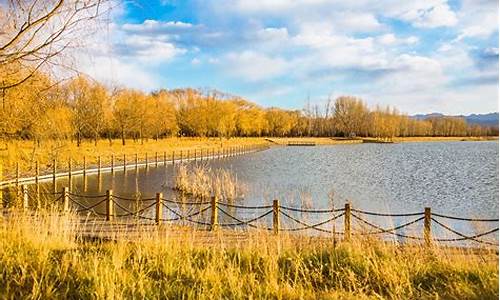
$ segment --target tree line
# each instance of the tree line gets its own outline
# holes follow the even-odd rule
[[[42,73],[36,73],[28,79],[28,83],[5,90],[1,93],[2,107],[0,115],[0,135],[4,140],[15,139],[31,139],[39,142],[46,139],[72,139],[79,144],[85,139],[96,141],[101,138],[111,139],[120,138],[125,143],[128,138],[141,141],[172,136],[225,137],[258,137],[262,136],[283,137],[318,136],[369,137],[384,138],[418,136],[475,136],[498,135],[498,129],[467,124],[464,118],[452,117],[442,117],[419,120],[400,113],[395,108],[381,107],[369,108],[363,100],[349,96],[343,96],[328,102],[323,109],[308,105],[303,110],[287,110],[274,107],[265,108],[239,97],[212,90],[208,91],[189,89],[159,90],[151,93],[125,88],[107,88],[102,84],[84,76],[79,76],[67,82],[57,84]]]

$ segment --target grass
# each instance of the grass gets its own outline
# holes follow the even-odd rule
[[[417,246],[399,246],[370,239],[342,243],[334,248],[330,240],[290,235],[275,236],[266,232],[251,230],[238,243],[225,238],[226,232],[208,233],[214,237],[209,243],[201,241],[198,231],[185,230],[175,236],[172,232],[175,228],[168,226],[159,231],[153,229],[135,241],[118,240],[110,242],[85,240],[78,236],[78,226],[72,215],[62,215],[51,212],[41,212],[30,216],[12,211],[9,217],[0,218],[0,299],[253,299],[257,298],[276,299],[498,299],[498,255],[485,251],[476,255],[465,249],[452,251],[444,248],[427,249]]]
[[[245,187],[242,183],[238,181],[237,176],[229,170],[223,169],[214,169],[202,164],[197,164],[189,166],[184,164],[176,165],[174,181],[176,190],[185,194],[193,196],[196,198],[207,199],[214,194],[216,196],[221,200],[233,201],[244,194]]]

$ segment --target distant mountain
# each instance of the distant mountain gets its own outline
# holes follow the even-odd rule
[[[469,124],[476,124],[484,126],[498,126],[499,122],[499,112],[494,112],[496,113],[480,114],[463,115],[453,116],[454,117],[464,117]],[[431,113],[429,114],[418,114],[410,117],[420,120],[423,120],[435,117],[445,117],[446,115],[439,113]]]

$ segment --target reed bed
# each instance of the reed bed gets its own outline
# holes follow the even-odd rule
[[[184,164],[180,164],[176,166],[174,179],[175,189],[185,194],[198,198],[202,198],[206,199],[212,196],[217,196],[222,201],[232,201],[243,196],[246,190],[246,186],[238,180],[237,176],[230,170],[219,168],[213,169],[204,164],[196,164],[192,165]]]
[[[204,232],[170,226],[145,229],[145,234],[134,240],[117,239],[110,241],[82,238],[78,229],[82,224],[75,215],[46,211],[28,214],[12,211],[0,218],[0,299],[243,299],[267,298],[276,299],[498,299],[498,257],[495,252],[442,248],[426,248],[414,245],[403,246],[372,239],[354,239],[348,243],[339,243],[335,248],[329,239],[284,234],[278,236],[258,230],[242,231],[239,240],[229,238],[235,231]]]

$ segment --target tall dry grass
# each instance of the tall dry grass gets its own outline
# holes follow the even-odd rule
[[[217,196],[222,201],[232,201],[243,196],[246,190],[246,186],[238,180],[237,176],[229,170],[220,168],[213,169],[204,164],[195,164],[191,165],[185,164],[180,164],[176,166],[174,179],[175,189],[181,192],[192,196],[196,198],[202,198],[206,199],[212,196]]]
[[[173,227],[152,227],[135,240],[100,241],[83,239],[78,233],[83,225],[75,221],[75,216],[58,214],[50,211],[30,215],[12,212],[0,218],[0,299],[7,299],[266,299],[498,299],[498,263],[496,254],[486,252],[479,254],[466,250],[451,250],[443,248],[428,249],[415,246],[397,246],[371,239],[359,240],[340,244],[334,248],[329,239],[289,235],[275,236],[266,232],[252,230],[241,233],[242,239],[230,239],[232,233],[221,231],[214,233],[186,230],[177,230]]]

